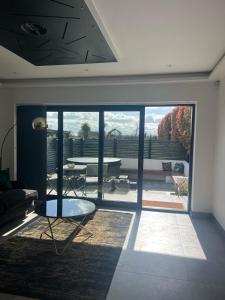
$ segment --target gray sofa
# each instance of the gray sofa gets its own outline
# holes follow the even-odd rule
[[[34,200],[37,200],[38,196],[37,191],[34,190],[24,189],[13,188],[13,189],[2,191],[0,191],[0,225],[4,224],[15,219],[24,217],[27,211],[32,209],[32,205]]]

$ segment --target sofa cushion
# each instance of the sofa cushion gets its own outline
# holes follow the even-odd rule
[[[5,211],[5,206],[2,200],[0,200],[0,215],[2,215]]]
[[[23,201],[25,201],[26,197],[26,193],[22,190],[12,189],[14,190],[8,190],[1,193],[0,194],[0,201],[2,201],[3,202],[6,209],[10,208],[10,207],[14,206]]]
[[[22,189],[22,190],[25,194],[25,198],[27,199],[32,197],[33,198],[37,199],[38,195],[38,192],[36,190],[26,189]]]
[[[5,190],[11,189],[12,187],[12,185],[10,180],[9,171],[7,170],[0,170],[0,190],[4,191]]]
[[[37,197],[38,195],[36,190],[20,189],[11,189],[13,190],[9,190],[0,192],[0,204],[1,202],[3,206],[5,210],[6,210],[17,205],[20,205],[27,201],[29,199],[37,199]]]

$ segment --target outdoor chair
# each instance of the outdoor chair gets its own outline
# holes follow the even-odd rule
[[[172,176],[172,178],[174,185],[175,191],[178,196],[179,197],[183,195],[187,195],[188,193],[188,177],[186,176]]]
[[[87,188],[91,186],[92,187],[98,187],[98,164],[90,164],[88,165],[87,165],[86,182],[86,186]],[[103,164],[103,183],[108,177],[108,164]],[[87,189],[86,190],[87,192]]]
[[[49,190],[50,191],[46,194],[50,195],[53,191],[57,193],[57,173],[51,173],[47,174],[47,187]]]
[[[86,182],[92,183],[97,182],[98,184],[98,164],[89,164],[88,166],[87,164],[86,178]],[[107,178],[108,176],[108,164],[103,164],[103,178]]]
[[[86,196],[85,188],[86,184],[86,180],[85,176],[63,176],[63,182],[64,190],[63,195],[66,196],[71,192],[73,192],[76,197],[82,196]]]
[[[68,168],[68,165],[64,165],[63,170],[64,171],[63,178],[63,184],[64,190],[63,195],[66,196],[71,192],[73,192],[76,197],[81,196],[86,196],[85,188],[86,182],[86,167],[85,165],[83,169],[72,168]]]

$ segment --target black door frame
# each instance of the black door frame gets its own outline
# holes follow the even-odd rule
[[[85,199],[92,201],[101,206],[115,207],[129,209],[140,209],[153,211],[181,213],[190,213],[191,209],[192,193],[193,162],[194,137],[195,127],[195,104],[177,104],[167,104],[133,105],[132,104],[128,105],[50,105],[46,107],[47,112],[58,112],[58,181],[57,185],[58,193],[58,197],[62,197],[63,159],[63,112],[99,112],[99,166],[98,191],[98,198],[91,198],[85,197]],[[187,211],[172,210],[166,209],[159,209],[144,207],[142,207],[143,168],[144,164],[144,140],[145,118],[145,107],[168,107],[170,106],[185,106],[192,107],[192,125],[191,131],[192,133],[191,138],[189,166],[189,187],[188,206]],[[114,201],[106,200],[102,200],[102,191],[103,169],[104,139],[104,111],[137,111],[140,113],[139,122],[139,143],[138,166],[137,202],[135,203],[112,200]]]

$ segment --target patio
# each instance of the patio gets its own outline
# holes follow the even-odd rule
[[[155,202],[153,207],[157,208],[157,203],[158,202],[162,203],[158,208],[164,208],[169,209],[176,208],[177,203],[181,204],[184,207],[179,209],[187,210],[188,196],[184,195],[178,196],[175,191],[174,184],[172,183],[166,183],[161,181],[153,180],[143,180],[143,207],[152,207],[151,202]],[[137,189],[132,187],[128,188],[127,186],[122,186],[118,187],[116,184],[114,190],[109,190],[107,186],[103,184],[103,199],[107,201],[116,201],[136,203],[137,199]],[[97,185],[93,185],[91,186],[86,186],[85,191],[86,196],[92,198],[97,198]],[[75,191],[71,190],[66,192],[66,196],[74,196],[74,192]],[[56,195],[56,191],[54,189],[51,193],[51,195]],[[81,191],[76,194],[82,196]],[[48,187],[47,194],[51,191]],[[168,203],[170,203],[172,207],[168,207]]]
[[[162,203],[161,208],[167,208],[166,203],[181,203],[183,206],[184,211],[187,209],[188,195],[181,195],[179,198],[175,192],[174,185],[171,183],[165,183],[161,181],[147,180],[143,180],[143,206],[150,207],[151,205],[146,202],[155,201],[165,203],[165,206]],[[120,188],[115,190],[111,192],[104,192],[104,200],[118,201],[135,203],[137,200],[137,189],[132,189]]]
[[[169,142],[146,139],[145,142],[143,172],[143,206],[157,208],[170,209],[187,210],[188,196],[188,190],[189,164],[185,159],[185,154],[180,145],[176,142]],[[106,140],[104,156],[103,193],[103,200],[110,201],[136,203],[137,199],[138,163],[138,141],[134,139],[120,139]],[[63,190],[64,196],[79,196],[91,198],[98,198],[98,158],[98,139],[89,139],[84,141],[79,139],[71,139],[64,137],[64,160]],[[56,194],[56,187],[57,175],[55,171],[57,162],[55,140],[49,137],[48,142],[48,183],[49,181],[49,174],[53,174],[53,181],[47,189],[47,194],[53,195]],[[85,169],[78,183],[79,173],[74,176],[67,176],[69,171],[73,173],[82,164]],[[179,176],[181,181],[186,178],[185,190],[180,189],[180,186],[175,183],[174,176]],[[175,166],[181,164],[183,168],[182,172],[176,172]],[[170,164],[171,171],[163,170],[163,164]],[[111,161],[116,161],[112,165]]]

